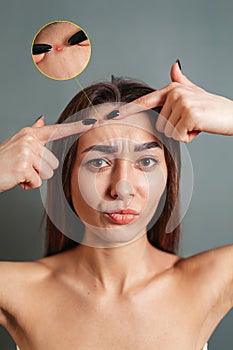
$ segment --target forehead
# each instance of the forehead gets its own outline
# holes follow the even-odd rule
[[[102,117],[102,120],[100,117],[94,127],[79,138],[79,149],[81,152],[83,148],[87,148],[95,144],[107,144],[105,143],[113,144],[114,140],[118,141],[119,144],[119,140],[129,140],[137,144],[156,141],[161,144],[162,144],[159,138],[158,132],[155,131],[154,123],[146,112],[142,112],[130,116],[120,120],[112,120],[108,121]]]
[[[79,27],[71,23],[67,22],[57,22],[55,23],[49,24],[49,25],[45,27],[40,31],[36,37],[35,41],[37,42],[38,41],[51,39],[56,39],[58,35],[61,38],[68,36],[70,37],[71,36],[80,30],[81,30]]]

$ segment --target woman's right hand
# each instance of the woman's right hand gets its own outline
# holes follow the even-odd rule
[[[85,125],[80,121],[71,123],[59,124],[45,126],[44,120],[41,116],[32,127],[28,127],[21,129],[18,133],[7,139],[0,145],[0,192],[3,192],[12,188],[18,185],[26,190],[39,187],[43,180],[51,178],[53,176],[54,170],[58,167],[59,162],[52,152],[44,146],[47,142],[62,138],[73,134],[85,132],[92,128],[93,124]]]
[[[171,138],[178,141],[187,143],[191,141],[201,132],[230,136],[233,136],[233,101],[222,96],[210,93],[191,82],[180,70],[178,63],[174,63],[171,68],[171,76],[172,82],[161,89],[147,94],[129,103],[124,105],[119,108],[119,115],[113,119],[119,120],[133,114],[157,107],[162,107],[155,126],[158,131],[165,134],[166,137]]]

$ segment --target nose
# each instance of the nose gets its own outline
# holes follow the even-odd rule
[[[115,198],[121,199],[124,200],[124,199],[132,197],[134,194],[133,186],[131,184],[128,180],[123,180],[125,179],[118,181],[115,186],[115,188],[112,193],[112,196]]]
[[[135,193],[134,187],[132,181],[132,176],[130,176],[130,172],[129,167],[131,162],[126,160],[123,160],[122,164],[116,167],[114,174],[112,174],[111,187],[111,197],[117,199],[124,201],[128,201],[132,199]]]

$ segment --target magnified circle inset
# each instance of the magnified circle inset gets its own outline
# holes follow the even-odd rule
[[[67,80],[77,76],[87,67],[91,54],[91,44],[86,32],[78,25],[68,21],[54,21],[43,26],[37,33],[32,43],[31,53],[35,65],[42,74],[52,79],[59,80]]]

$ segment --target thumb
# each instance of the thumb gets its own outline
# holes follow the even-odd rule
[[[172,65],[170,73],[171,79],[173,82],[177,82],[184,85],[194,88],[199,88],[198,86],[193,83],[182,73],[180,63],[178,59],[175,64]]]
[[[32,127],[36,128],[45,126],[44,116],[42,114],[35,122],[32,126]]]

